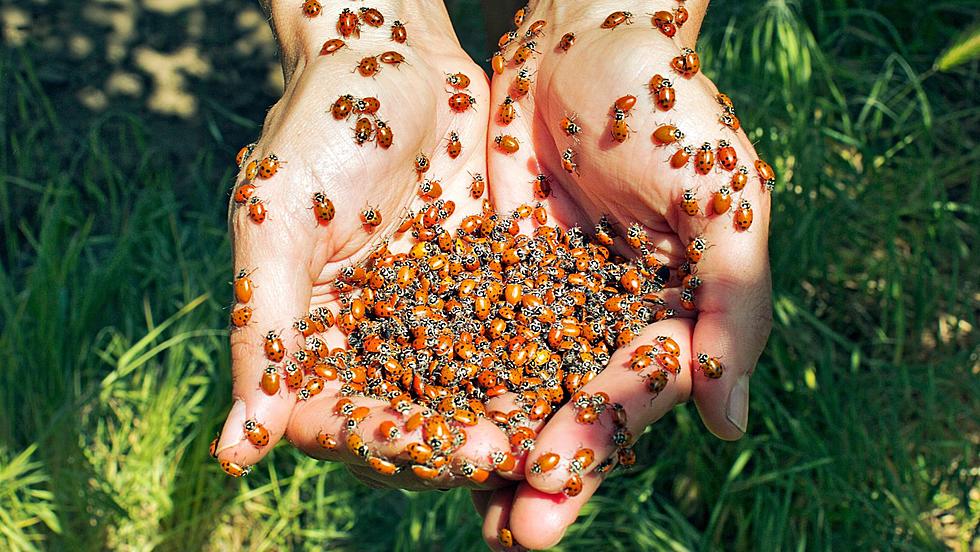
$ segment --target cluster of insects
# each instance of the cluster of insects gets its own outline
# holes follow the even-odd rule
[[[341,397],[332,409],[345,423],[336,435],[320,430],[316,441],[326,450],[346,449],[382,475],[408,471],[427,481],[455,475],[483,484],[493,472],[511,472],[536,443],[535,425],[569,402],[579,423],[593,424],[609,411],[616,454],[597,463],[594,450],[582,447],[569,459],[547,451],[529,469],[539,475],[564,464],[569,474],[562,491],[568,498],[581,494],[586,473],[605,474],[617,466],[630,467],[636,460],[625,408],[603,392],[588,393],[582,388],[606,368],[614,351],[628,346],[648,324],[675,316],[661,294],[666,287],[680,287],[680,308],[696,311],[695,294],[702,283],[695,270],[710,245],[701,235],[688,242],[685,262],[677,270],[667,267],[641,225],[631,223],[621,237],[605,216],[590,231],[549,225],[544,203],[551,194],[550,177],[541,173],[532,183],[537,203],[521,205],[512,213],[498,213],[487,198],[480,212],[465,216],[457,229],[445,226],[456,207],[454,201],[442,199],[442,181],[427,176],[430,159],[420,152],[414,163],[420,209],[406,211],[394,234],[411,237],[409,251],[395,254],[384,239],[363,262],[342,268],[334,285],[341,298],[339,309],[320,307],[302,315],[285,341],[280,331],[267,331],[262,346],[268,363],[257,385],[267,396],[289,391],[300,401],[310,400],[329,385],[339,385]],[[695,177],[723,170],[732,174],[728,183],[712,193],[708,205],[715,216],[728,213],[734,205],[733,224],[740,231],[752,225],[752,207],[740,194],[751,179],[726,138],[694,148],[676,126],[664,122],[651,135],[655,146],[677,148],[667,162],[676,170],[693,163]],[[491,62],[495,74],[517,70],[494,119],[504,128],[517,118],[516,102],[530,93],[534,74],[527,64],[538,52],[547,22],[538,20],[503,35]],[[636,385],[655,397],[682,371],[681,349],[671,337],[661,336],[635,350],[628,366],[643,377]],[[376,98],[343,94],[329,107],[336,121],[354,120],[354,142],[361,146],[372,140],[383,150],[392,146],[393,131],[378,115],[382,103]],[[246,179],[235,189],[234,202],[249,206],[249,216],[258,224],[265,218],[264,204],[255,196],[257,179],[272,178],[283,163],[273,154],[253,160],[254,144],[242,148],[237,161]],[[509,436],[509,449],[493,451],[477,462],[452,456],[467,440],[466,429],[483,419],[493,422]],[[325,41],[320,55],[333,55],[366,27],[381,28],[386,20],[377,9],[342,10],[335,25],[341,37]],[[634,131],[628,125],[639,98],[626,93],[609,108],[609,135],[616,143],[626,142]],[[234,282],[236,304],[230,319],[236,329],[251,324],[252,272],[241,268]],[[453,113],[464,113],[475,104],[467,74],[446,74],[448,105]],[[561,155],[562,166],[569,174],[579,174],[576,150],[583,130],[575,113],[558,123],[569,143]],[[667,114],[679,103],[670,75],[654,74],[647,85],[655,109]],[[359,396],[385,400],[394,418],[378,425],[377,435],[364,435],[358,429],[372,411],[353,402]],[[676,9],[652,14],[653,28],[671,38],[690,16],[680,0]],[[662,72],[690,79],[701,70],[697,52],[684,48]],[[406,58],[394,51],[363,58],[354,70],[366,77],[376,75],[382,64],[400,65]],[[316,223],[329,224],[336,214],[332,201],[319,191],[311,197]],[[692,367],[713,380],[725,372],[719,359],[700,351]],[[257,419],[245,421],[242,434],[257,448],[269,444],[269,433]],[[719,93],[720,122],[733,132],[741,128],[730,98]],[[684,190],[679,207],[691,217],[704,212],[694,187]],[[597,24],[603,30],[633,23],[633,14],[617,10]],[[776,177],[770,165],[758,159],[754,168],[764,188],[772,191]],[[520,141],[508,133],[494,137],[496,149],[507,155],[518,152]],[[367,229],[381,225],[381,212],[369,206],[358,214]],[[323,333],[337,330],[346,337],[347,347],[327,348]],[[371,444],[408,441],[395,456],[383,455]],[[516,408],[507,412],[492,408],[492,398],[514,395]],[[469,191],[473,199],[483,198],[486,184],[481,174],[474,174]],[[457,132],[446,137],[448,157],[455,159],[463,149]],[[315,0],[306,0],[301,8],[308,18],[320,17],[323,7]],[[611,252],[618,238],[637,253],[631,260]],[[389,39],[404,44],[407,36],[404,24],[394,21]],[[571,31],[560,37],[555,50],[567,53],[577,39]],[[232,476],[244,476],[250,468],[223,460],[222,468]],[[497,535],[501,543],[511,547],[514,538],[506,527]],[[513,16],[516,29],[525,25],[526,5]],[[534,230],[522,233],[520,221],[531,221]]]

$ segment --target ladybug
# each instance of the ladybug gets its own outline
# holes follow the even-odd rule
[[[699,368],[705,376],[711,379],[719,379],[723,374],[723,365],[719,362],[717,358],[711,357],[705,353],[699,351],[697,358]]]
[[[674,24],[679,28],[683,26],[689,18],[689,13],[687,9],[683,6],[678,6],[674,11]]]
[[[699,213],[700,209],[695,193],[692,189],[685,189],[682,196],[680,204],[683,211],[689,216],[694,216]]]
[[[463,462],[460,467],[460,473],[475,483],[483,485],[489,477],[490,473],[487,469],[480,468],[468,462]]]
[[[243,466],[227,460],[221,460],[219,463],[223,471],[230,476],[237,478],[246,476],[252,469],[248,466]]]
[[[505,98],[502,104],[498,107],[497,119],[498,123],[505,126],[511,123],[516,117],[516,109],[514,105],[514,101],[508,94]]]
[[[375,114],[380,108],[380,101],[374,97],[366,97],[354,101],[353,108],[357,113],[371,115]]]
[[[356,121],[354,129],[354,138],[357,145],[362,146],[366,142],[372,140],[374,132],[374,127],[370,119],[362,117]]]
[[[533,210],[532,215],[535,221],[540,225],[546,225],[548,221],[548,217],[547,212],[544,207],[541,203],[537,203]]]
[[[560,455],[553,453],[546,453],[542,455],[532,464],[530,469],[531,473],[539,474],[548,472],[555,468],[560,461]]]
[[[694,150],[689,146],[685,146],[675,152],[670,159],[671,166],[676,169],[683,168],[687,163],[692,155],[694,155]]]
[[[694,290],[690,288],[684,288],[681,292],[679,297],[679,301],[682,308],[689,311],[692,311],[696,309],[695,303],[694,302],[695,298],[694,294]]]
[[[345,41],[341,39],[330,39],[325,41],[321,48],[320,53],[321,56],[326,55],[331,55],[335,53],[346,45]]]
[[[483,175],[479,173],[471,174],[472,179],[470,189],[471,196],[475,199],[479,199],[483,194],[485,190],[485,181]]]
[[[397,52],[393,51],[387,51],[377,56],[377,59],[383,63],[384,63],[398,67],[402,63],[406,63],[406,58],[401,54]]]
[[[419,180],[423,174],[428,171],[430,165],[428,157],[423,153],[417,155],[415,162],[415,170],[417,173]]]
[[[712,195],[712,208],[715,214],[724,214],[730,209],[732,200],[731,195],[731,191],[728,186],[723,186]]]
[[[519,28],[522,24],[524,20],[527,9],[526,5],[520,8],[515,11],[513,18],[514,26]]]
[[[261,178],[266,179],[270,178],[276,174],[282,163],[275,154],[270,154],[260,162],[258,173]]]
[[[519,35],[516,30],[512,30],[504,33],[498,40],[498,48],[503,49],[505,48],[513,42],[518,39]]]
[[[715,97],[717,102],[721,105],[726,112],[734,112],[734,105],[730,97],[723,93],[718,93]]]
[[[259,168],[259,164],[258,160],[251,160],[247,165],[245,169],[244,175],[246,180],[254,180],[258,175]]]
[[[241,148],[236,156],[236,164],[240,169],[245,159],[250,157],[256,146],[255,142],[247,145]]]
[[[376,57],[372,56],[367,56],[361,60],[355,69],[362,77],[372,77],[381,71]]]
[[[424,480],[433,480],[439,477],[442,473],[442,469],[421,465],[412,465],[411,469],[414,475]]]
[[[729,113],[723,113],[719,118],[720,122],[734,131],[738,131],[740,128],[740,120],[735,116]]]
[[[537,174],[533,183],[533,193],[535,198],[540,200],[547,199],[551,193],[551,186],[549,176],[542,174]]]
[[[230,317],[232,325],[238,328],[246,326],[249,322],[253,313],[253,309],[248,306],[243,306],[233,310]]]
[[[516,52],[513,59],[514,63],[518,65],[522,65],[531,58],[533,53],[539,53],[535,48],[536,44],[533,40],[522,45]]]
[[[520,147],[519,141],[514,137],[510,135],[499,135],[494,138],[494,141],[498,148],[500,150],[506,154],[510,155],[516,153]]]
[[[398,466],[387,460],[377,457],[370,457],[366,459],[368,466],[381,475],[392,476],[396,474],[399,470]]]
[[[247,303],[251,300],[255,286],[249,276],[254,271],[246,271],[246,269],[241,269],[235,278],[233,285],[236,300],[241,303]]]
[[[653,92],[654,100],[657,107],[663,111],[668,111],[674,107],[676,99],[675,91],[670,80],[661,78],[660,82]],[[655,75],[654,78],[661,76],[659,75]]]
[[[572,462],[575,463],[579,471],[586,469],[594,463],[595,459],[595,454],[593,450],[589,448],[582,448],[577,451],[573,457]]]
[[[286,362],[284,367],[285,375],[285,382],[288,388],[295,389],[302,385],[303,378],[303,374],[298,365],[290,360]]]
[[[352,432],[347,436],[346,445],[349,451],[359,457],[363,458],[367,458],[370,452],[368,446],[358,434]]]
[[[472,80],[466,75],[460,72],[452,74],[447,74],[446,83],[455,89],[460,90],[467,89]]]
[[[743,199],[739,202],[739,206],[734,215],[734,223],[737,230],[742,231],[748,230],[753,221],[753,214],[751,205],[747,200]]]
[[[376,145],[383,149],[387,149],[393,144],[393,133],[390,126],[384,121],[378,120],[375,125],[375,129],[374,129],[376,141]]]
[[[610,133],[613,139],[620,143],[625,142],[629,135],[631,129],[626,121],[626,111],[617,108],[614,112],[613,118],[613,122]]]
[[[262,447],[268,444],[270,440],[269,432],[264,426],[253,419],[244,421],[244,429],[247,439],[254,445],[258,447]]]
[[[776,177],[775,173],[770,165],[766,162],[758,158],[755,162],[755,167],[760,178],[766,190],[772,191],[774,188]]]
[[[402,454],[407,456],[413,463],[420,464],[425,464],[429,462],[433,456],[433,452],[432,448],[425,444],[420,442],[415,442],[407,445],[403,450]]]
[[[457,113],[462,113],[464,112],[476,103],[476,99],[468,94],[461,92],[457,92],[449,98],[448,103],[451,110]]]
[[[419,185],[417,192],[418,197],[426,202],[431,202],[439,198],[442,193],[441,185],[439,180],[424,179]]]
[[[703,253],[707,247],[707,242],[701,237],[695,237],[689,244],[687,247],[686,254],[687,258],[690,263],[695,264],[701,260]]]
[[[490,454],[490,461],[496,470],[506,472],[513,471],[517,462],[515,457],[510,452],[500,451],[495,451]]]
[[[403,23],[397,20],[392,23],[391,29],[391,33],[390,38],[393,42],[404,44],[407,39],[407,32],[405,27]]]
[[[460,154],[462,150],[462,145],[459,139],[458,135],[455,131],[451,131],[448,140],[447,148],[447,153],[449,157],[453,159],[457,158]]]
[[[666,370],[661,369],[653,372],[647,376],[645,383],[647,391],[655,396],[665,389],[669,382],[668,373]]]
[[[720,140],[718,146],[716,157],[719,164],[724,170],[732,171],[736,168],[738,159],[736,150],[725,140]]]
[[[336,450],[338,445],[337,440],[332,436],[326,433],[321,430],[317,433],[316,438],[317,443],[323,448],[327,450]]]
[[[331,105],[331,113],[336,120],[340,120],[348,118],[354,108],[354,98],[350,95],[342,95]]]
[[[615,111],[621,111],[627,114],[635,105],[637,100],[636,96],[630,95],[624,95],[616,100],[613,107]]]
[[[337,31],[345,38],[349,38],[353,36],[359,39],[360,35],[360,27],[361,23],[357,16],[348,8],[344,8],[340,14],[336,25]]]
[[[565,483],[562,489],[562,493],[567,497],[571,498],[580,494],[583,488],[583,484],[581,476],[577,474],[573,474]]]
[[[382,214],[375,208],[370,206],[360,212],[360,219],[362,224],[371,226],[372,227],[376,227],[380,225],[382,221]]]
[[[360,20],[365,24],[372,27],[381,27],[384,23],[384,18],[381,12],[374,8],[367,8],[363,7],[359,9],[360,13]]]
[[[736,172],[732,176],[730,183],[731,189],[736,192],[740,191],[744,188],[748,181],[748,169],[744,166],[740,166]]]
[[[275,395],[279,392],[280,386],[280,375],[275,364],[270,364],[264,369],[262,377],[260,381],[260,387],[265,394],[269,395]]]
[[[259,224],[263,223],[267,215],[266,209],[264,203],[257,197],[252,197],[249,201],[249,216],[254,223]]]
[[[322,6],[318,0],[305,0],[302,6],[302,9],[305,16],[311,18],[319,16],[322,10]]]
[[[627,11],[617,11],[608,15],[602,23],[601,22],[600,28],[607,29],[613,29],[624,23],[628,25],[632,23],[632,19],[633,15]]]
[[[564,33],[559,42],[559,48],[566,52],[573,46],[576,40],[576,36],[574,32]]]
[[[210,442],[209,449],[209,455],[213,458],[217,458],[217,448],[220,438],[220,433]]]
[[[531,24],[525,34],[526,39],[537,37],[543,34],[543,29],[546,27],[547,23],[545,20],[537,20]]]
[[[251,183],[245,182],[236,189],[234,196],[234,201],[240,205],[244,205],[252,197],[257,187]]]
[[[521,68],[515,78],[513,84],[513,88],[514,96],[518,98],[522,97],[528,93],[532,83],[530,71],[526,68]]]
[[[509,548],[514,546],[514,540],[512,532],[509,528],[504,527],[500,528],[497,535],[498,541],[503,548]]]
[[[313,209],[315,217],[318,223],[324,225],[329,223],[335,217],[335,208],[333,202],[321,192],[315,192],[312,197]]]
[[[574,113],[573,115],[564,117],[560,124],[560,128],[564,131],[567,136],[572,137],[576,137],[580,133],[582,129],[575,121],[577,117]]]
[[[680,55],[673,58],[670,63],[672,68],[686,78],[692,78],[700,69],[700,60],[698,54],[693,50],[689,48],[683,48]]]
[[[274,331],[269,331],[265,338],[264,351],[267,358],[273,362],[280,362],[285,357],[285,348],[279,334]]]
[[[683,139],[685,136],[683,132],[673,125],[662,125],[655,130],[652,136],[657,145],[665,145],[673,143]]]
[[[491,59],[491,67],[495,74],[502,74],[505,68],[506,61],[502,52],[498,50],[493,55]]]
[[[574,160],[574,152],[571,148],[567,148],[562,154],[561,162],[564,170],[569,173],[578,173],[578,166]]]
[[[705,175],[709,173],[714,166],[715,158],[714,151],[710,143],[706,142],[698,149],[695,158],[695,170],[700,174]]]

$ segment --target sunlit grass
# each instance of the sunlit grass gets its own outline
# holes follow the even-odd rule
[[[755,375],[750,434],[738,443],[723,443],[706,434],[692,406],[683,406],[639,441],[640,467],[611,477],[558,547],[563,550],[818,549],[975,549],[980,517],[980,431],[980,362],[977,336],[980,266],[974,259],[980,207],[978,69],[970,63],[941,75],[931,65],[969,13],[968,1],[925,7],[915,3],[786,2],[720,3],[713,8],[702,46],[706,70],[734,100],[755,144],[782,175],[775,195],[772,248],[776,328]],[[229,369],[224,333],[230,264],[223,213],[230,156],[257,128],[213,131],[211,146],[178,159],[160,155],[145,123],[129,112],[94,117],[81,133],[70,133],[36,74],[43,63],[29,45],[0,53],[0,352],[0,549],[323,550],[479,550],[479,527],[465,492],[415,494],[372,490],[353,482],[340,465],[317,463],[281,446],[245,480],[230,480],[207,458],[207,447],[228,405]]]

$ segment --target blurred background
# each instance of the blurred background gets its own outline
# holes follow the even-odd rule
[[[231,399],[226,328],[232,269],[224,216],[237,150],[255,137],[282,84],[274,44],[257,3],[241,0],[26,0],[0,3],[0,444],[0,550],[479,550],[479,524],[465,492],[417,493],[371,490],[355,482],[338,465],[315,462],[282,445],[245,480],[227,479],[206,452]],[[750,136],[779,172],[772,233],[776,326],[754,378],[749,434],[737,443],[723,443],[708,435],[691,404],[680,407],[639,441],[639,466],[609,479],[558,548],[617,550],[980,550],[980,265],[974,257],[980,225],[980,63],[976,0],[771,0],[716,3],[709,14],[700,46],[704,69],[734,100]],[[450,0],[461,41],[477,60],[485,60],[511,14],[484,17],[476,0]]]

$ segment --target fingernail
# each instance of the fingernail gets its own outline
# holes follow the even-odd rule
[[[246,405],[244,401],[236,398],[230,410],[217,447],[217,453],[237,445],[242,441],[243,435],[240,427],[245,423],[246,416]],[[239,431],[233,431],[233,427],[238,427]]]
[[[746,433],[749,401],[749,383],[750,377],[747,375],[741,375],[730,392],[726,408],[726,416],[730,423],[740,430],[742,433]]]

